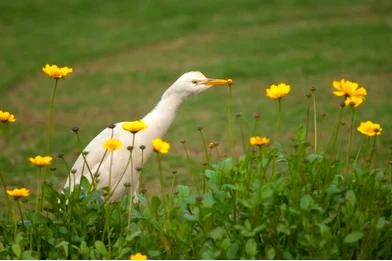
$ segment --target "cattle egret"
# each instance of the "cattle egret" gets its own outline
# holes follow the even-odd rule
[[[231,84],[232,80],[212,79],[206,78],[202,73],[197,71],[184,74],[178,79],[165,91],[160,100],[153,110],[144,117],[141,121],[145,123],[148,127],[135,134],[134,145],[130,153],[129,147],[133,141],[133,134],[127,131],[122,128],[122,122],[116,123],[112,128],[108,127],[100,133],[87,145],[82,154],[80,154],[73,166],[65,187],[71,186],[72,191],[74,186],[80,182],[81,175],[86,177],[91,183],[93,177],[97,177],[97,188],[110,187],[111,201],[116,201],[127,192],[126,185],[127,183],[131,185],[133,194],[136,196],[139,180],[139,174],[137,170],[142,167],[142,151],[139,146],[144,145],[143,156],[144,163],[153,150],[152,145],[152,140],[159,137],[163,137],[174,119],[178,108],[185,99],[193,94],[203,92],[213,86]],[[121,148],[109,152],[101,145],[110,138],[119,140],[123,145]],[[132,158],[133,164],[129,164],[130,154],[132,152]]]

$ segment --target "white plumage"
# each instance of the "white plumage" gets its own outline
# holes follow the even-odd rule
[[[141,151],[139,147],[145,145],[144,156],[144,163],[153,150],[152,143],[153,138],[162,138],[175,118],[176,112],[181,103],[190,95],[204,91],[215,85],[222,85],[232,83],[228,80],[212,79],[207,78],[200,72],[189,72],[184,74],[178,79],[167,89],[154,109],[141,120],[149,126],[147,128],[137,133],[135,137],[134,148],[132,152],[133,166],[133,173],[134,181],[131,180],[131,164],[126,165],[130,154],[126,147],[132,145],[132,134],[122,129],[122,122],[116,123],[114,129],[106,128],[89,143],[84,150],[87,154],[84,161],[82,153],[77,159],[72,168],[72,174],[68,177],[72,180],[66,180],[65,187],[71,184],[71,190],[74,185],[79,183],[82,174],[91,182],[91,175],[98,175],[98,187],[104,187],[109,186],[109,174],[111,165],[111,190],[112,192],[111,201],[117,200],[126,193],[126,188],[124,184],[128,183],[132,185],[133,192],[136,196],[139,182],[139,174],[137,169],[141,167]],[[107,152],[104,158],[105,150],[102,144],[111,137],[118,139],[122,142],[123,146],[119,149],[112,152]],[[110,153],[112,153],[112,165],[110,163],[111,157]],[[114,192],[112,191],[116,184],[118,184]],[[87,163],[92,173],[88,170]]]

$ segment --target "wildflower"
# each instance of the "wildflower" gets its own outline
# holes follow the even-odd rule
[[[270,139],[266,137],[255,136],[251,136],[249,139],[249,143],[252,145],[258,146],[262,146],[269,143],[270,141]]]
[[[159,138],[157,138],[152,141],[152,144],[155,152],[162,154],[166,154],[168,153],[170,148],[170,144],[166,142]]]
[[[68,74],[73,72],[73,69],[66,66],[64,67],[59,67],[56,65],[52,65],[46,64],[42,69],[43,72],[50,77],[56,79],[60,79],[64,77]]]
[[[9,112],[0,110],[0,121],[4,123],[11,123],[16,121],[16,119],[14,115]]]
[[[122,128],[125,130],[130,132],[134,134],[142,130],[147,128],[148,127],[147,124],[142,121],[138,120],[140,121],[136,121],[126,122],[122,123]]]
[[[147,260],[147,256],[138,252],[138,253],[130,255],[129,258],[129,260]]]
[[[103,147],[108,150],[111,151],[112,151],[116,150],[122,146],[122,142],[121,141],[117,139],[111,139],[113,138],[109,139],[105,142],[103,143]]]
[[[334,80],[332,84],[334,89],[333,94],[337,96],[342,96],[346,97],[344,102],[346,106],[350,105],[356,107],[360,105],[365,99],[367,92],[365,88],[360,86],[359,85],[358,83],[343,79],[339,81]]]
[[[30,190],[29,190],[25,188],[16,188],[14,189],[7,189],[7,194],[15,199],[17,199],[29,196]]]
[[[291,86],[287,84],[283,83],[279,83],[278,85],[274,84],[273,84],[268,88],[266,90],[266,96],[274,100],[279,100],[283,97],[287,95],[290,91],[291,90]]]
[[[40,167],[46,166],[51,164],[53,159],[51,156],[43,156],[37,155],[39,156],[33,157],[35,158],[31,157],[28,160],[34,165]]]
[[[357,129],[359,132],[365,135],[370,136],[380,135],[382,131],[381,125],[377,123],[373,123],[372,121],[368,121],[364,122],[361,122]]]
[[[353,97],[347,97],[344,102],[345,106],[349,106],[358,107],[362,102],[363,104],[364,98],[360,97],[351,96]]]

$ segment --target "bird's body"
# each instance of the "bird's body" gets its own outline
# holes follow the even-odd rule
[[[111,190],[111,200],[116,200],[126,193],[126,183],[131,184],[132,190],[136,194],[139,182],[139,172],[137,171],[147,159],[153,150],[151,141],[156,138],[163,137],[166,132],[175,118],[176,112],[181,103],[190,95],[203,91],[215,85],[222,85],[228,82],[225,80],[213,80],[207,79],[201,72],[190,72],[183,75],[166,90],[156,107],[141,120],[149,127],[135,134],[132,153],[132,164],[129,164],[130,155],[130,151],[127,147],[132,145],[133,139],[133,134],[128,131],[122,129],[122,122],[116,123],[114,128],[106,128],[91,141],[84,150],[85,153],[80,155],[72,168],[72,172],[65,184],[65,187],[71,186],[71,189],[80,182],[81,174],[91,181],[94,174],[98,180],[98,187],[104,187],[109,186]],[[115,151],[109,152],[101,145],[110,138],[114,138],[121,141],[122,147]],[[144,144],[143,157],[142,163],[142,152],[140,148]]]

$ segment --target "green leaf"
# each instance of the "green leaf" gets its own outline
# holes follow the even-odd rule
[[[80,247],[80,251],[83,256],[83,259],[87,259],[89,256],[89,247],[88,249],[87,245],[85,241],[82,241]]]
[[[57,248],[62,248],[64,252],[66,258],[67,256],[68,258],[69,248],[69,242],[65,241],[63,241],[61,242],[54,247]]]
[[[320,234],[324,237],[327,237],[325,236],[329,235],[330,228],[325,224],[324,223],[320,223],[319,225],[318,223],[318,226],[320,230]]]
[[[210,193],[208,193],[203,196],[203,200],[202,202],[203,206],[207,208],[211,208],[215,203],[215,200],[212,194]]]
[[[148,253],[148,257],[151,258],[158,259],[162,259],[158,257],[162,254],[161,253],[159,250],[149,250]]]
[[[379,230],[383,229],[386,223],[386,220],[384,216],[382,217],[380,217],[377,222],[376,227],[377,230]]]
[[[305,195],[301,197],[300,202],[300,208],[304,210],[309,210],[311,207],[314,201],[312,197],[309,195]]]
[[[151,200],[151,207],[154,212],[157,213],[161,204],[161,199],[160,201],[159,197],[155,196],[153,196]]]
[[[137,231],[132,234],[130,235],[127,235],[126,240],[128,243],[132,241],[134,238],[138,237],[141,233],[141,231]]]
[[[361,231],[356,231],[354,232],[353,232],[347,235],[344,239],[344,243],[354,243],[360,240],[364,235]]]
[[[288,250],[284,250],[283,253],[283,258],[287,260],[293,260],[294,259],[292,255]]]
[[[176,191],[180,197],[185,198],[189,196],[190,195],[190,191],[188,186],[182,185],[177,185],[176,190]]]
[[[347,201],[347,202],[350,206],[354,207],[356,202],[356,196],[354,191],[352,190],[350,190],[346,192],[346,196],[345,197]]]
[[[28,250],[26,252],[25,250],[22,254],[22,259],[25,260],[32,260],[36,259],[32,256],[32,251]]]
[[[322,160],[323,158],[323,156],[319,154],[311,154],[307,156],[306,159],[307,160],[311,163],[316,162],[314,161],[318,161],[318,162]]]
[[[266,251],[266,253],[267,259],[271,260],[275,258],[276,254],[276,252],[274,248],[272,247],[268,247]]]
[[[208,169],[207,168],[204,172],[204,175],[210,180],[214,180],[215,182],[216,178],[216,171]]]
[[[80,181],[80,185],[83,189],[85,191],[89,191],[90,189],[91,184],[90,183],[88,179],[84,176],[82,176]]]
[[[257,253],[257,245],[256,241],[252,238],[251,238],[246,242],[245,249],[246,253],[251,257],[255,257]]]
[[[107,253],[106,247],[105,246],[103,242],[101,241],[95,241],[95,247],[98,251],[103,257],[106,257]]]
[[[226,256],[227,254],[227,259],[235,259],[237,258],[238,260],[238,256],[237,256],[239,248],[239,244],[236,242],[234,243],[232,243],[227,250]]]
[[[19,259],[21,255],[21,251],[22,253],[21,247],[17,244],[12,244],[12,248],[11,246],[13,252],[17,257]]]
[[[285,235],[290,235],[290,228],[285,224],[278,224],[277,228],[277,232],[280,233],[287,234]]]
[[[222,238],[224,236],[225,232],[225,230],[221,227],[217,227],[210,232],[210,237],[214,239],[214,240],[218,240]]]

